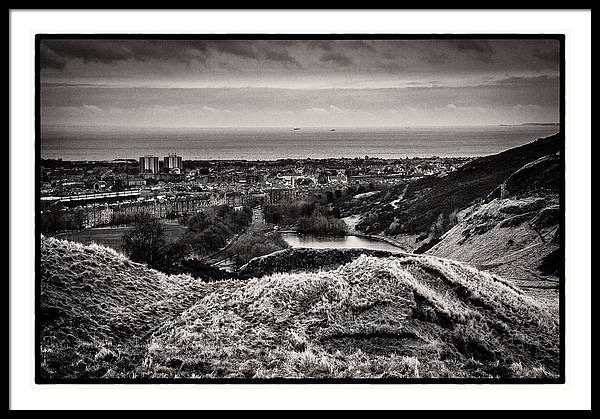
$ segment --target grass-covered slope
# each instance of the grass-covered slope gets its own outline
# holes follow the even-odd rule
[[[131,261],[113,250],[95,245],[88,246],[50,238],[42,238],[39,278],[41,282],[40,310],[38,314],[41,327],[41,377],[50,378],[101,377],[120,376],[132,370],[132,365],[142,363],[145,341],[153,330],[169,319],[175,317],[217,286],[192,279],[188,276],[168,276]]]
[[[541,158],[524,166],[513,173],[496,191],[496,197],[480,204],[476,204],[460,213],[460,222],[441,237],[441,241],[426,252],[429,254],[464,261],[479,268],[491,271],[499,275],[558,308],[559,275],[561,263],[560,248],[560,227],[563,217],[560,208],[559,190],[562,179],[560,169],[560,156],[553,154]]]
[[[306,378],[467,377],[556,377],[559,366],[558,321],[532,299],[498,277],[452,261],[424,255],[349,254],[337,267],[329,263],[331,250],[302,251],[302,258],[325,262],[320,271],[316,263],[307,271],[261,274],[246,280],[231,280],[208,284],[185,276],[167,276],[130,261],[110,249],[43,238],[41,253],[41,372],[43,378]],[[293,248],[262,258],[256,269],[273,270],[289,265]]]
[[[215,292],[205,297],[175,320],[168,322],[155,333],[149,345],[149,353],[142,374],[154,377],[300,378],[481,377],[545,377],[558,375],[558,324],[554,317],[532,299],[499,278],[459,263],[433,257],[404,255],[381,257],[363,255],[337,268],[315,272],[278,273],[249,280],[232,292]],[[272,257],[285,259],[287,251],[281,251]]]
[[[396,203],[395,208],[382,202],[380,208],[367,214],[363,214],[361,221],[356,225],[357,230],[371,234],[384,233],[392,236],[400,234],[419,234],[428,231],[441,214],[446,216],[456,210],[461,210],[469,206],[476,200],[485,198],[516,171],[525,165],[547,155],[560,152],[564,147],[564,136],[556,134],[497,154],[476,159],[468,163],[444,177],[429,176],[410,183],[404,192],[397,191],[397,195],[402,195],[403,199]]]

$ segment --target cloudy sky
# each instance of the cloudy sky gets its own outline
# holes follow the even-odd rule
[[[43,126],[213,127],[274,126],[408,126],[504,124],[517,124],[529,122],[559,122],[559,43],[553,40],[223,40],[130,40],[43,40],[41,44],[41,116]]]

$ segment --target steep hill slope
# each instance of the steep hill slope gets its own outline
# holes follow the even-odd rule
[[[243,280],[210,283],[196,282],[185,276],[166,276],[129,261],[116,253],[97,246],[86,246],[43,238],[41,279],[42,283],[42,373],[47,377],[157,378],[190,377],[268,378],[279,377],[347,378],[408,377],[550,377],[558,375],[558,323],[555,317],[534,300],[500,278],[460,263],[425,255],[360,255],[354,252],[338,266],[320,269],[315,262],[310,271],[270,274]],[[292,249],[261,258],[260,269],[283,266],[282,259],[290,260]],[[313,260],[330,261],[329,250],[311,250]]]
[[[509,150],[498,154],[479,158],[468,163],[444,177],[425,177],[409,184],[405,190],[403,185],[397,192],[397,196],[403,195],[403,199],[393,205],[386,205],[383,201],[379,209],[368,214],[363,214],[361,221],[356,225],[357,230],[371,234],[383,233],[390,236],[426,233],[441,215],[446,217],[453,212],[463,210],[477,200],[485,198],[519,168],[544,156],[557,153],[563,149],[564,137],[558,133]]]
[[[552,154],[525,165],[516,171],[492,193],[484,203],[473,205],[458,215],[461,221],[444,235],[439,242],[426,253],[463,261],[498,274],[557,307],[558,295],[558,283],[561,263],[560,246],[560,226],[562,218],[560,207],[559,191],[561,182],[560,159],[559,154]]]

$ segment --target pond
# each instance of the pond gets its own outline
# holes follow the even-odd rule
[[[281,234],[282,238],[293,248],[314,248],[318,249],[333,248],[362,248],[376,250],[382,250],[397,253],[402,252],[404,250],[387,242],[366,237],[355,236],[351,235],[339,237],[329,236],[324,236],[302,235],[291,232],[286,232]]]

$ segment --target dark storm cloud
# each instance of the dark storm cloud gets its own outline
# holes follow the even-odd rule
[[[181,63],[187,64],[198,62],[208,68],[226,68],[230,70],[273,68],[272,63],[292,65],[299,70],[319,69],[319,64],[329,63],[331,68],[337,67],[345,71],[352,67],[378,72],[394,72],[405,70],[420,74],[441,72],[454,73],[461,71],[471,73],[486,69],[509,73],[517,69],[535,71],[550,69],[558,71],[558,45],[555,41],[535,40],[406,40],[213,40],[118,40],[81,39],[77,40],[43,40],[41,51],[42,64],[44,68],[56,70],[64,69],[70,62],[76,60],[91,65],[98,63],[107,64],[113,63],[159,61],[168,70]]]
[[[344,67],[350,66],[353,62],[352,58],[344,54],[337,52],[325,52],[320,58],[320,62],[332,62],[341,66]]]
[[[479,60],[485,62],[489,62],[493,60],[495,53],[495,49],[489,40],[459,40],[455,41],[455,45],[458,51],[465,51],[472,54]]]
[[[422,59],[425,63],[433,65],[452,65],[461,62],[469,62],[473,68],[477,68],[484,64],[492,63],[496,57],[496,50],[493,44],[488,40],[476,40],[464,39],[466,40],[430,41],[420,41],[399,46],[397,53],[408,52],[413,54],[418,51]]]
[[[423,57],[424,62],[429,65],[439,65],[443,64],[447,62],[450,56],[445,50],[440,51],[438,50],[428,50]]]
[[[356,40],[358,41],[348,41],[347,46],[351,48],[361,49],[365,49],[371,51],[376,51],[375,47],[373,45],[370,41],[360,40]]]
[[[379,66],[382,70],[388,72],[393,73],[404,70],[407,68],[405,66],[396,61],[387,61],[379,64]]]
[[[285,48],[297,43],[292,41],[286,44],[280,41],[274,49],[269,43],[250,41],[199,41],[121,40],[45,40],[41,48],[42,64],[44,68],[63,69],[70,59],[78,59],[86,63],[96,62],[106,64],[122,61],[132,60],[142,62],[153,60],[172,61],[186,63],[194,61],[204,62],[209,54],[227,54],[243,58],[259,60],[264,59],[283,63],[287,63],[302,67],[301,63],[288,52]]]
[[[85,87],[95,87],[99,88],[106,87],[112,87],[108,84],[94,83],[68,83],[42,82],[41,84],[42,88],[62,88]]]
[[[547,63],[553,64],[558,62],[559,56],[559,52],[558,48],[548,49],[544,50],[544,49],[539,48],[534,51],[533,55],[537,58]]]
[[[270,42],[262,41],[212,41],[210,44],[210,49],[219,53],[227,53],[239,57],[260,60],[265,59],[282,63],[287,63],[302,67],[301,63],[288,52],[288,48],[296,43],[292,41],[285,43],[283,41],[276,45]]]
[[[489,54],[494,52],[494,49],[491,44],[489,40],[458,40],[454,42],[458,50],[462,50],[473,51],[480,53]]]
[[[255,47],[255,43],[250,41],[216,41],[210,45],[217,51],[227,53],[241,57],[256,59],[260,58],[260,54],[256,51]]]
[[[173,48],[172,41],[140,40],[44,40],[41,49],[42,57],[42,63],[51,68],[63,68],[69,59],[81,59],[84,63],[93,62],[107,64],[119,61],[131,60],[144,62],[152,59],[161,60],[173,60],[188,63],[194,60],[203,61],[208,48],[205,41],[178,41],[177,48]]]
[[[287,52],[283,51],[279,51],[268,49],[264,51],[264,57],[267,59],[284,63],[290,63],[295,65],[299,67],[303,67],[302,66],[299,61],[293,57]]]
[[[333,47],[331,41],[321,40],[315,40],[313,41],[307,41],[307,45],[311,47],[316,47],[321,49],[325,51],[331,51]]]
[[[45,45],[41,45],[40,51],[41,57],[41,63],[42,67],[47,68],[61,70],[66,64],[66,58],[58,55],[52,50]]]
[[[304,41],[312,47],[317,47],[325,51],[331,51],[341,47],[350,49],[375,51],[375,49],[371,42],[366,40],[316,40],[312,41]]]

